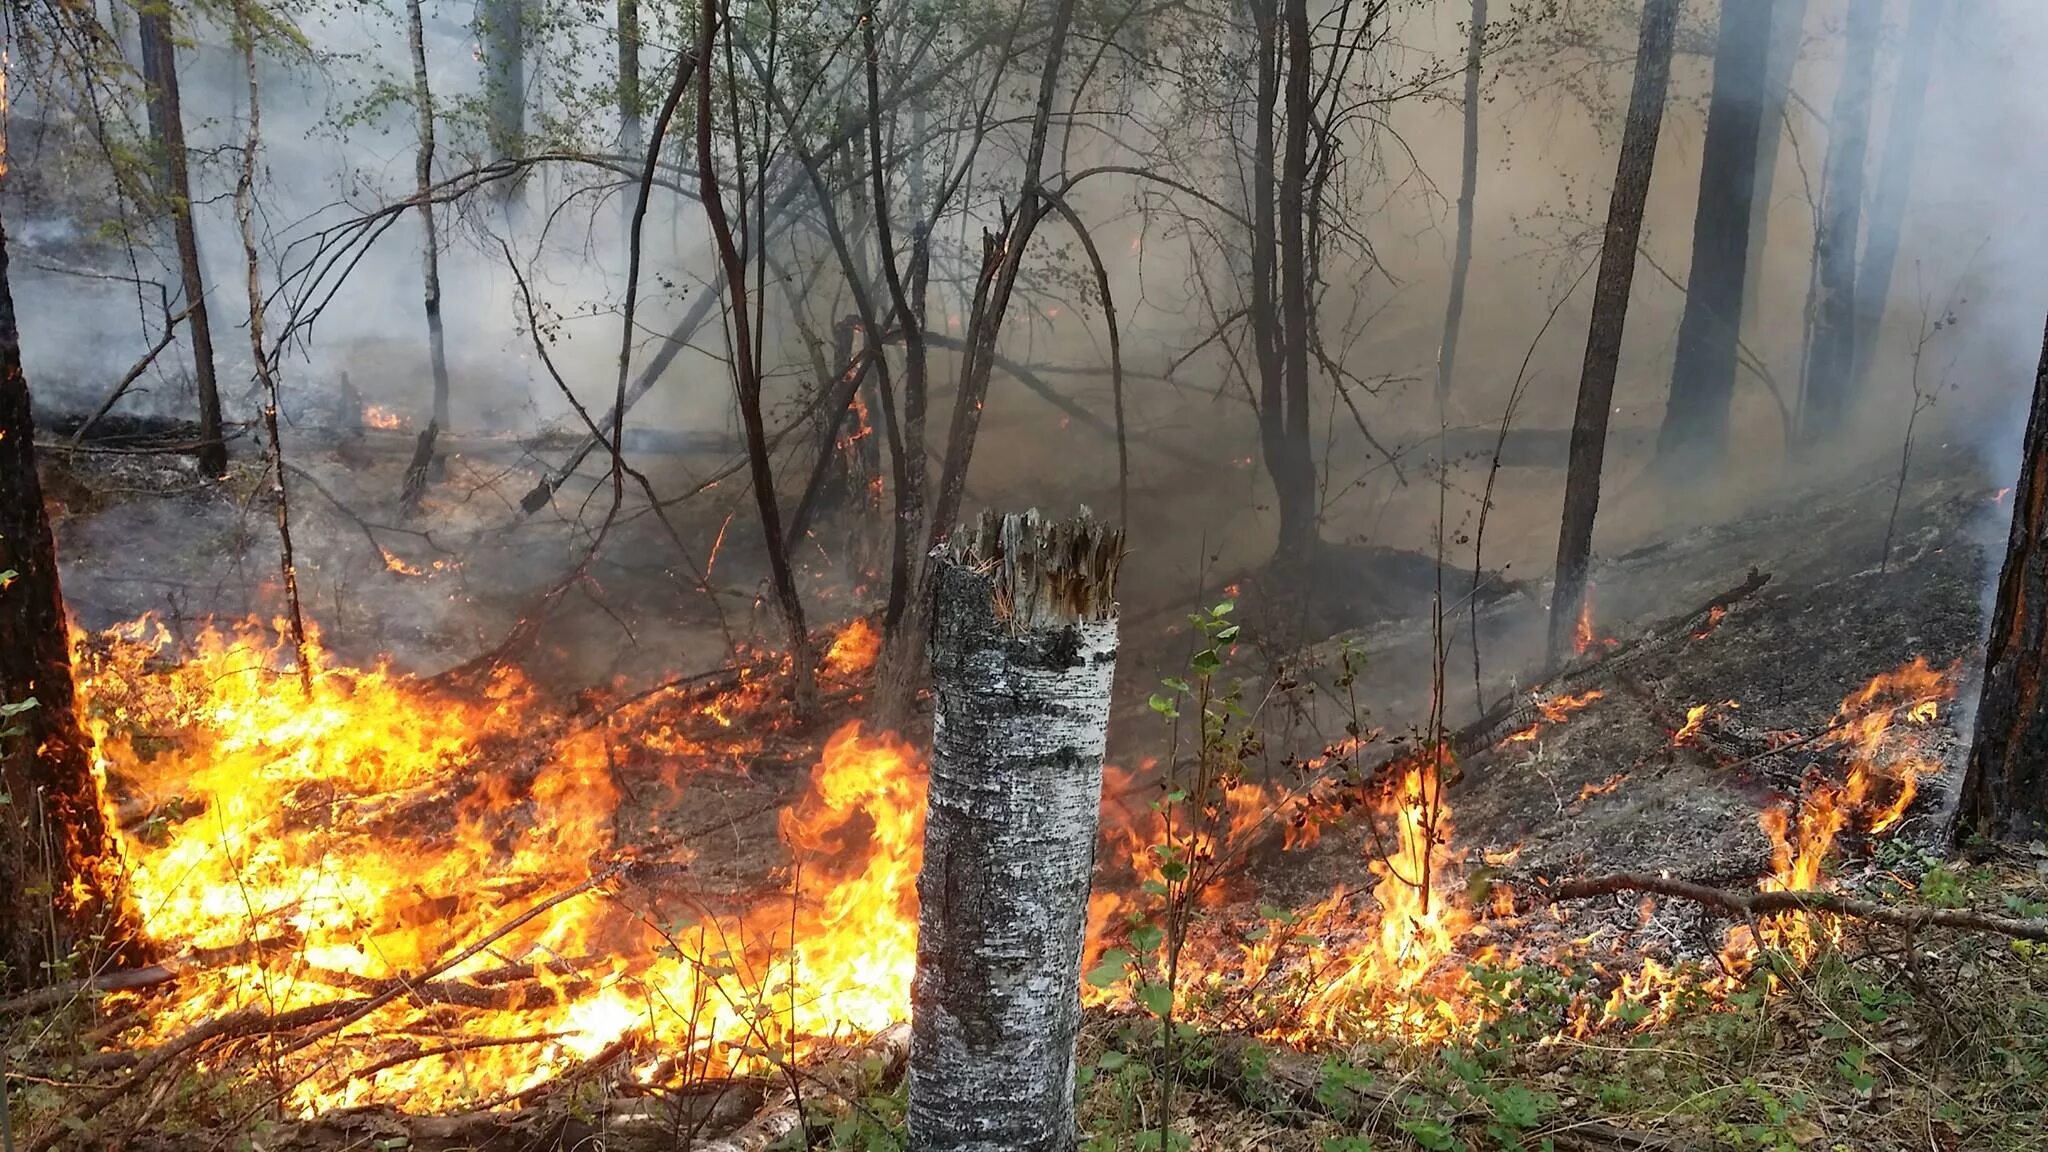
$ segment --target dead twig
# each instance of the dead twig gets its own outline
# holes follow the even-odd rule
[[[1623,873],[1562,881],[1544,893],[1549,903],[1622,893],[1650,893],[1681,899],[1751,918],[1781,912],[1823,913],[1887,924],[1911,930],[1936,927],[1968,932],[1985,932],[2037,942],[2048,942],[2048,921],[2016,919],[1963,909],[1884,905],[1827,892],[1807,891],[1733,891],[1650,874]]]

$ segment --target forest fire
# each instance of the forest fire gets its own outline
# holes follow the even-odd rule
[[[363,421],[368,427],[384,431],[394,431],[404,429],[404,418],[396,410],[380,405],[366,406],[363,412]]]

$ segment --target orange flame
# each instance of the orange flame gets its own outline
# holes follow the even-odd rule
[[[381,405],[370,405],[364,409],[363,420],[366,425],[376,429],[389,431],[402,429],[405,421],[397,411]]]

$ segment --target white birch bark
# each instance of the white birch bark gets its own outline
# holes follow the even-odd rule
[[[962,531],[930,556],[935,714],[913,1009],[908,1118],[910,1152],[1031,1152],[1075,1147],[1074,1062],[1080,1019],[1079,983],[1117,639],[1113,592],[1123,535],[1089,520],[1085,508],[1078,520],[1046,525],[1036,515],[985,517],[975,532]]]

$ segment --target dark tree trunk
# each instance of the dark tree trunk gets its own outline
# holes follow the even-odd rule
[[[0,813],[0,987],[21,988],[64,975],[56,966],[104,932],[117,914],[115,859],[92,770],[91,746],[78,718],[57,560],[35,463],[33,419],[8,276],[4,224],[0,224],[0,489],[8,494],[0,502],[0,790],[9,800]]]
[[[1762,294],[1763,255],[1766,250],[1779,147],[1784,135],[1784,110],[1789,99],[1792,76],[1800,54],[1807,0],[1774,0],[1755,165],[1756,177],[1751,196],[1752,219],[1745,260],[1745,288],[1742,307],[1742,327],[1747,329],[1753,323]]]
[[[1546,654],[1553,668],[1569,654],[1583,598],[1599,495],[1606,435],[1644,211],[1667,94],[1678,0],[1648,0],[1642,13],[1636,68],[1603,243],[1571,440]]]
[[[1479,103],[1483,49],[1488,16],[1488,0],[1472,0],[1464,83],[1464,107],[1461,184],[1457,207],[1457,232],[1437,370],[1436,393],[1439,409],[1447,402],[1453,376],[1472,251],[1472,235],[1478,152]]]
[[[1912,0],[1904,44],[1887,123],[1887,135],[1871,212],[1868,239],[1856,279],[1856,309],[1852,381],[1853,393],[1861,394],[1871,366],[1871,357],[1890,293],[1936,44],[1946,0]]]
[[[1683,484],[1711,471],[1725,453],[1737,363],[1737,352],[1761,113],[1772,10],[1770,0],[1725,0],[1721,15],[1694,228],[1691,265],[1669,399],[1658,442],[1658,470],[1664,479]]]
[[[1848,11],[1844,62],[1831,113],[1819,233],[1816,238],[1816,294],[1813,332],[1807,356],[1800,430],[1802,438],[1811,444],[1838,432],[1852,405],[1851,377],[1856,321],[1856,268],[1867,151],[1873,67],[1882,7],[1879,3],[1851,3]]]
[[[1988,637],[1983,684],[1961,800],[1963,826],[1986,836],[2027,841],[2048,832],[2048,655],[2048,333],[2044,337],[2013,499],[2013,516]]]
[[[525,67],[524,6],[522,0],[482,0],[478,10],[481,26],[479,30],[486,71],[485,83],[488,147],[492,161],[516,157],[521,151],[525,125]]]
[[[644,146],[640,100],[640,48],[641,42],[639,0],[617,0],[619,93],[621,120],[621,146],[623,154],[630,158],[638,155]]]
[[[1307,244],[1312,63],[1311,24],[1306,0],[1283,0],[1285,131],[1278,188],[1280,351],[1283,380],[1278,410],[1269,403],[1260,416],[1275,428],[1269,438],[1279,451],[1269,451],[1266,463],[1274,483],[1280,518],[1277,556],[1284,561],[1297,562],[1311,555],[1318,541],[1318,517],[1315,468],[1310,437],[1308,390],[1312,325]]]
[[[910,1152],[1066,1152],[1075,1146],[1075,1045],[1081,1021],[1079,987],[1117,639],[1113,588],[1123,536],[1085,518],[1046,526],[1033,514],[984,519],[933,553],[931,653],[936,702],[923,861],[918,883],[921,908],[912,1004],[907,1140]]]
[[[416,186],[423,234],[422,261],[424,308],[428,331],[432,385],[432,424],[441,431],[449,430],[449,403],[450,383],[445,351],[438,256],[438,237],[434,207],[429,198],[435,149],[435,116],[426,63],[421,0],[407,0],[408,38],[413,70],[417,123]]]
[[[161,155],[158,193],[170,213],[180,269],[182,295],[186,300],[199,412],[201,446],[198,455],[201,467],[211,476],[222,476],[227,472],[227,456],[204,280],[192,212],[192,200],[174,38],[168,8],[150,3],[139,10],[139,26],[145,74],[149,84],[149,120]]]

